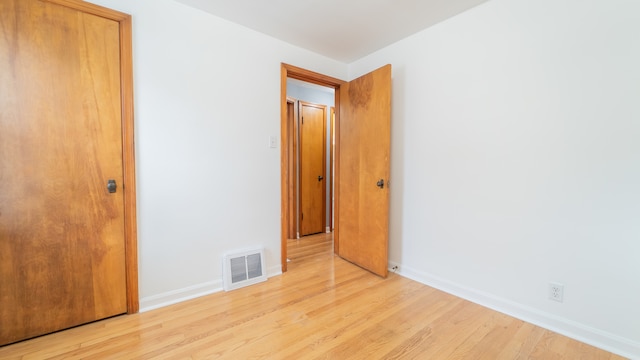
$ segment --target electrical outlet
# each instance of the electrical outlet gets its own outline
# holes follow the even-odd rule
[[[562,284],[554,283],[549,283],[548,288],[548,293],[549,299],[560,302],[563,302],[563,293],[564,287]]]
[[[394,266],[390,269],[394,272],[396,272],[398,270],[398,266],[396,265]]]

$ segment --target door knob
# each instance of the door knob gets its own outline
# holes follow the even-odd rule
[[[115,193],[117,188],[117,185],[115,180],[111,179],[109,179],[107,183],[107,188],[109,193]]]
[[[323,180],[323,176],[319,175],[318,177],[318,181],[322,181]]]
[[[381,179],[375,184],[382,189],[384,188],[384,181],[385,180]]]

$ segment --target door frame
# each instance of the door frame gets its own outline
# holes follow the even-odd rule
[[[120,61],[121,95],[122,147],[123,174],[124,222],[126,292],[127,313],[131,314],[139,312],[138,260],[137,233],[135,169],[134,136],[133,83],[132,43],[132,26],[131,15],[80,0],[45,0],[45,1],[118,22],[120,34]]]
[[[291,155],[287,160],[288,164],[287,173],[289,184],[291,184],[291,190],[287,196],[288,202],[288,232],[286,236],[290,239],[298,238],[298,187],[297,180],[298,168],[297,153],[298,143],[297,145],[298,124],[297,120],[298,116],[297,100],[291,97],[287,97],[287,120],[288,136],[286,140],[287,150]]]
[[[345,81],[291,65],[285,63],[281,63],[281,144],[281,177],[281,265],[283,273],[287,271],[287,250],[288,230],[290,225],[289,212],[289,208],[290,204],[288,200],[290,195],[294,189],[294,185],[289,181],[290,177],[288,164],[293,155],[289,149],[288,142],[290,129],[287,125],[287,78],[291,78],[332,88],[335,90],[334,94],[335,100],[334,105],[336,114],[335,127],[335,137],[339,139],[339,109],[340,87]],[[334,252],[337,252],[339,248],[339,225],[336,221],[334,225],[335,230],[334,235]],[[334,195],[334,217],[337,217],[339,198],[339,194],[336,188]],[[339,158],[339,147],[336,143],[335,150],[335,165],[337,170]],[[332,180],[337,183],[340,175],[336,169],[335,176]]]
[[[330,141],[329,139],[330,147],[330,175],[329,175],[331,183],[330,186],[330,192],[329,223],[329,227],[330,231],[334,231],[334,218],[333,220],[334,212],[334,189],[335,185],[334,176],[334,165],[335,147],[336,143],[335,138],[335,129],[336,123],[335,119],[336,115],[335,106],[331,106],[330,109]]]

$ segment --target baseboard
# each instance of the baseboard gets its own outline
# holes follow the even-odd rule
[[[163,293],[146,297],[140,299],[140,312],[144,312],[175,304],[178,303],[218,292],[223,291],[223,286],[222,279],[214,281],[208,282],[170,291]],[[280,275],[282,274],[280,265],[270,267],[266,269],[268,278]]]
[[[474,289],[460,285],[439,277],[409,268],[397,263],[389,262],[389,269],[397,274],[486,307],[574,339],[630,359],[640,359],[640,343],[558,316]],[[392,270],[396,265],[398,270]]]
[[[267,268],[267,277],[269,278],[283,274],[282,273],[282,267],[279,263],[278,265],[272,266]]]
[[[199,284],[192,286],[174,290],[159,294],[146,297],[140,299],[140,312],[144,312],[171,305],[188,300],[222,291],[223,289],[221,278],[220,280]]]

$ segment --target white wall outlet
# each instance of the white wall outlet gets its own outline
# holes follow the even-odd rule
[[[563,302],[563,297],[564,285],[556,283],[549,283],[548,288],[548,293],[549,299],[560,302]]]

